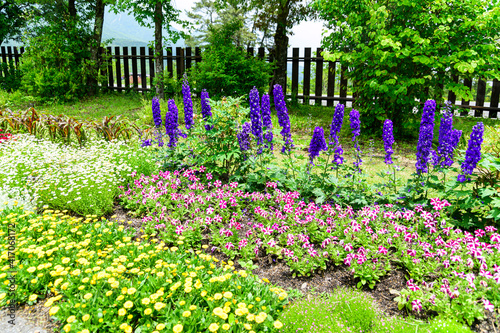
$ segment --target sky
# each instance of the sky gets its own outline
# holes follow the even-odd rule
[[[310,22],[303,22],[293,28],[294,35],[289,37],[289,43],[290,47],[297,47],[302,48],[307,47],[316,48],[321,46],[322,22],[308,21]],[[197,0],[175,0],[175,7],[182,11],[181,18],[186,20],[185,10],[190,10],[196,1]]]

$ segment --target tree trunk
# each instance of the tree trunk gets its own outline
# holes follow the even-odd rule
[[[163,15],[162,9],[163,9],[161,2],[157,0],[155,7],[154,21],[155,25],[155,75],[157,79],[156,92],[158,99],[164,99],[164,89],[162,80],[164,68],[163,63],[162,31]]]
[[[75,0],[69,0],[68,3],[68,11],[71,18],[75,18],[76,16],[76,11]]]
[[[89,91],[89,95],[92,96],[96,94],[98,87],[98,73],[101,63],[101,58],[99,53],[99,49],[101,44],[103,27],[104,16],[105,8],[105,3],[101,0],[96,0],[95,11],[94,31],[93,36],[93,40],[91,46],[91,57],[93,69],[91,74],[88,80]]]
[[[290,10],[290,0],[287,0],[279,12],[277,18],[277,24],[276,31],[274,37],[274,47],[273,51],[276,64],[275,68],[273,72],[273,77],[271,81],[270,90],[270,96],[274,85],[277,84],[281,85],[283,89],[283,93],[286,94],[287,68],[287,59],[288,43],[287,28],[288,18]]]

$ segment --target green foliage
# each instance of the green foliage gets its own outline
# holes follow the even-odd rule
[[[12,92],[17,90],[20,88],[21,80],[21,74],[20,70],[15,67],[14,61],[11,61],[7,63],[0,63],[0,90],[4,90],[8,92]],[[3,71],[3,76],[1,75]]]
[[[193,84],[193,90],[198,94],[206,88],[212,98],[220,98],[223,96],[239,96],[246,95],[254,86],[261,90],[269,83],[270,69],[270,65],[263,60],[252,57],[248,57],[245,51],[234,44],[233,39],[236,33],[241,27],[241,21],[234,21],[220,27],[214,27],[211,32],[210,39],[210,44],[205,49],[203,53],[203,61],[194,66],[190,73],[190,80]]]
[[[366,114],[364,124],[373,130],[380,128],[380,124],[387,118],[391,119],[399,134],[415,131],[419,123],[412,115],[412,109],[419,104],[417,99],[423,102],[429,98],[436,99],[438,103],[443,102],[444,92],[453,91],[459,98],[471,99],[472,95],[469,89],[460,83],[454,83],[453,74],[468,78],[479,76],[486,78],[500,78],[500,59],[494,55],[498,52],[498,32],[500,28],[500,8],[487,0],[475,0],[443,2],[426,0],[410,1],[389,0],[384,2],[338,0],[315,0],[314,7],[327,22],[332,33],[325,37],[323,44],[328,51],[324,53],[325,60],[339,60],[351,68],[347,74],[354,82],[354,89],[358,96],[357,106]],[[407,22],[412,22],[411,28]]]
[[[413,331],[410,324],[398,318],[392,319],[387,319],[380,316],[377,312],[374,303],[362,293],[351,289],[335,289],[331,295],[317,295],[311,298],[301,299],[295,302],[281,314],[280,320],[283,324],[282,333],[291,332],[346,332],[350,331],[355,332],[406,332]]]
[[[19,1],[7,0],[3,0],[0,6],[0,45],[5,42],[11,39],[18,39],[22,28],[26,25],[27,21],[23,15],[24,13],[24,7],[27,5],[22,5],[17,2]]]
[[[38,35],[28,39],[28,45],[22,59],[22,63],[20,67],[23,76],[21,89],[28,94],[34,96],[39,102],[58,101],[67,102],[83,97],[87,91],[87,78],[91,73],[89,60],[90,52],[88,47],[91,35],[89,29],[73,21],[65,21],[46,26]]]
[[[467,333],[472,332],[471,329],[452,318],[447,318],[443,316],[435,318],[429,323],[431,324],[427,327],[428,333],[446,333],[450,332],[459,333]]]

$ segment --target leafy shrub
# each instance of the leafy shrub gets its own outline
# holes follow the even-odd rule
[[[264,61],[247,55],[245,51],[233,43],[233,35],[241,28],[241,22],[237,21],[223,25],[219,28],[215,27],[210,35],[210,44],[205,49],[203,53],[203,61],[195,65],[189,75],[195,91],[199,97],[202,89],[206,89],[212,98],[218,99],[224,96],[231,96],[235,97],[245,95],[255,86],[260,90],[269,84],[270,72],[270,65]]]
[[[467,327],[462,324],[457,322],[455,319],[442,317],[434,318],[431,322],[427,329],[429,333],[446,333],[450,332],[459,333],[466,333],[473,332]]]
[[[43,29],[43,33],[29,39],[26,51],[23,55],[20,69],[22,73],[22,84],[21,89],[41,102],[70,101],[84,96],[88,90],[87,79],[90,74],[90,67],[89,63],[90,53],[88,47],[91,34],[87,28],[76,25],[68,21],[62,21],[57,24],[49,25]]]
[[[232,262],[224,263],[198,250],[184,248],[181,238],[172,246],[147,237],[134,239],[133,229],[127,229],[114,223],[88,216],[84,218],[70,217],[58,211],[47,210],[41,216],[26,211],[8,210],[0,213],[0,232],[4,235],[9,234],[10,226],[15,225],[16,236],[24,239],[16,247],[16,261],[23,263],[16,268],[16,301],[31,305],[45,299],[44,306],[50,308],[49,314],[60,324],[60,330],[67,332],[159,332],[199,332],[229,330],[233,332],[263,331],[272,332],[282,324],[277,319],[279,311],[287,305],[287,294],[284,290],[270,286],[243,270],[236,271]],[[9,290],[10,272],[2,272],[0,276],[0,306],[5,306],[13,299]],[[2,267],[9,267],[8,249],[9,237],[3,237],[0,241],[1,256],[0,263]]]
[[[21,84],[21,71],[16,68],[14,61],[11,61],[7,63],[0,63],[0,90],[4,90],[8,92],[12,92],[18,90]],[[3,77],[1,74],[3,71]]]

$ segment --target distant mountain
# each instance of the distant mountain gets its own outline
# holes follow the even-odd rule
[[[133,16],[123,13],[116,14],[110,11],[105,14],[103,29],[103,41],[114,39],[110,44],[112,46],[134,46],[138,47],[143,46],[148,46],[149,42],[154,40],[154,29],[150,29],[139,25]],[[180,39],[175,45],[166,45],[174,47],[184,46],[184,40]],[[163,30],[163,36],[168,36],[166,30]]]

